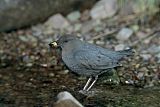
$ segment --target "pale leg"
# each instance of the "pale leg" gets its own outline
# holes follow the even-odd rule
[[[90,77],[84,87],[83,90],[87,90],[86,89],[91,81],[92,79],[92,77]]]
[[[87,90],[85,91],[89,91],[95,83],[97,81],[98,77],[97,75],[94,80]]]

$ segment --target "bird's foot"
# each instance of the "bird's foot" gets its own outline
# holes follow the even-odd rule
[[[98,75],[97,75],[92,83],[91,84],[92,77],[89,78],[86,84],[83,89],[83,91],[89,91],[95,83],[97,81],[98,77]],[[89,84],[90,84],[90,85],[89,86]]]

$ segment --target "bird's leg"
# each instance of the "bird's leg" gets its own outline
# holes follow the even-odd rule
[[[83,90],[87,90],[86,89],[91,81],[92,79],[92,77],[90,77],[84,87]]]
[[[89,91],[95,83],[97,81],[98,77],[98,75],[97,75],[92,83],[88,88],[86,91]]]

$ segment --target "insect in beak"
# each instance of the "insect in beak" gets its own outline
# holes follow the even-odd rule
[[[50,45],[48,46],[53,47],[58,47],[57,41],[56,43],[55,41],[48,44]]]

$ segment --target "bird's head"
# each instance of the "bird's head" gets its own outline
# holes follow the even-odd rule
[[[69,35],[63,35],[65,36],[61,36],[57,41],[54,41],[50,43],[49,44],[50,47],[61,47],[62,48],[69,43],[73,41],[78,40],[79,39],[75,36]]]

